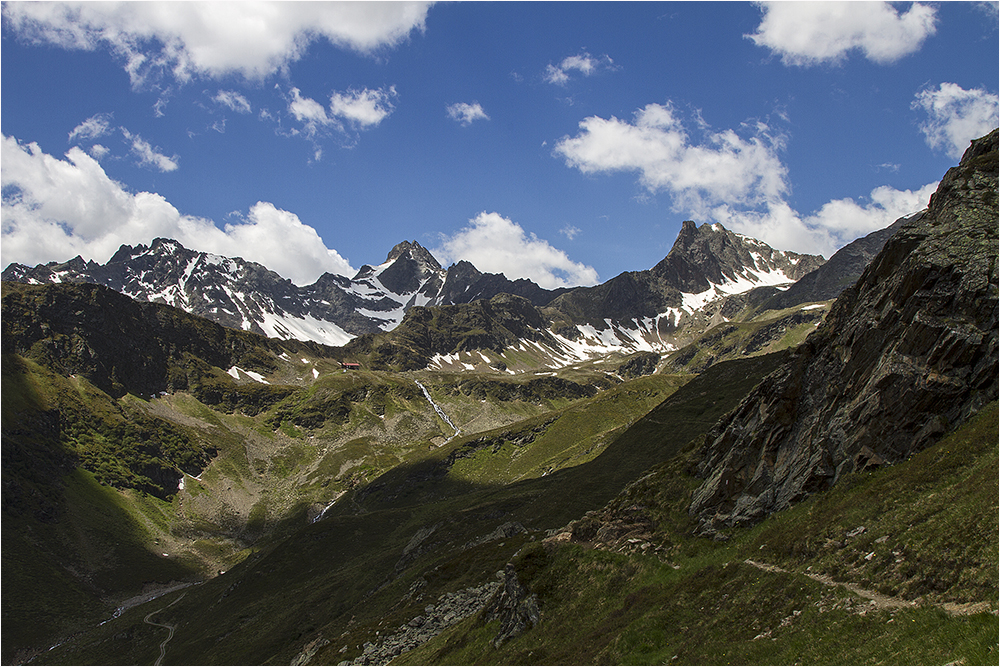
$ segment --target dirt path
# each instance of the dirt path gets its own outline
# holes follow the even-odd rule
[[[897,597],[884,595],[861,587],[852,583],[838,582],[825,575],[806,572],[802,574],[818,582],[830,587],[841,586],[858,596],[872,601],[877,609],[915,608],[919,606],[916,602]],[[950,603],[934,604],[953,616],[969,615],[989,610],[990,606],[988,602],[962,604]],[[778,566],[745,559],[745,563],[767,572],[778,573],[794,573]]]
[[[178,598],[168,605],[146,615],[143,619],[145,623],[150,625],[164,628],[168,630],[168,636],[160,645],[160,652],[159,656],[153,666],[160,666],[165,656],[166,648],[167,643],[173,638],[176,626],[154,622],[150,620],[152,616],[172,606],[181,600],[187,594],[184,591]]]

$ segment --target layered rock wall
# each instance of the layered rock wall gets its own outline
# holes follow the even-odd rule
[[[705,481],[694,494],[690,511],[708,528],[758,520],[835,483],[845,474],[867,466],[898,462],[924,448],[998,395],[998,284],[997,131],[973,143],[959,166],[949,170],[932,199],[927,214],[907,222],[886,244],[855,285],[841,294],[823,325],[802,345],[784,366],[760,383],[748,397],[707,435],[698,471]]]

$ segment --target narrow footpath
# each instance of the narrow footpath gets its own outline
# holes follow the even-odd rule
[[[877,609],[914,608],[918,606],[917,602],[897,597],[884,595],[861,587],[849,582],[838,582],[825,575],[808,572],[799,573],[827,586],[835,587],[842,586],[857,596],[870,600]],[[955,616],[969,615],[989,610],[991,605],[987,602],[965,604],[949,603],[933,604],[950,615]],[[764,571],[775,573],[795,573],[778,566],[745,559],[745,563]]]
[[[176,626],[154,622],[149,619],[156,614],[172,606],[181,600],[187,594],[184,591],[178,598],[168,605],[146,615],[143,619],[145,623],[150,625],[164,628],[168,630],[168,636],[160,645],[160,652],[159,656],[153,666],[160,666],[165,656],[167,643],[173,638],[175,632]]]

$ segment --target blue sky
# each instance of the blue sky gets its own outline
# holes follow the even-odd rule
[[[364,264],[378,264],[397,241],[418,240],[446,265],[465,258],[483,270],[532,279],[546,287],[596,283],[625,271],[650,268],[667,254],[683,221],[717,222],[783,249],[824,254],[924,206],[935,185],[972,139],[997,126],[998,18],[996,3],[402,3],[87,3],[4,3],[2,44],[2,264],[63,261],[78,254],[104,263],[122,243],[148,243],[157,236],[176,238],[188,247],[257,261],[302,285],[328,271],[350,275]]]

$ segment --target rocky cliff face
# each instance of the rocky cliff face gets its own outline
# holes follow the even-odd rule
[[[796,352],[789,362],[765,380],[707,435],[698,472],[706,479],[694,495],[690,510],[708,527],[758,520],[831,485],[851,471],[900,461],[920,450],[998,396],[998,280],[997,135],[997,131],[973,143],[959,164],[944,177],[925,215],[906,221],[854,284],[839,297],[823,325]]]

